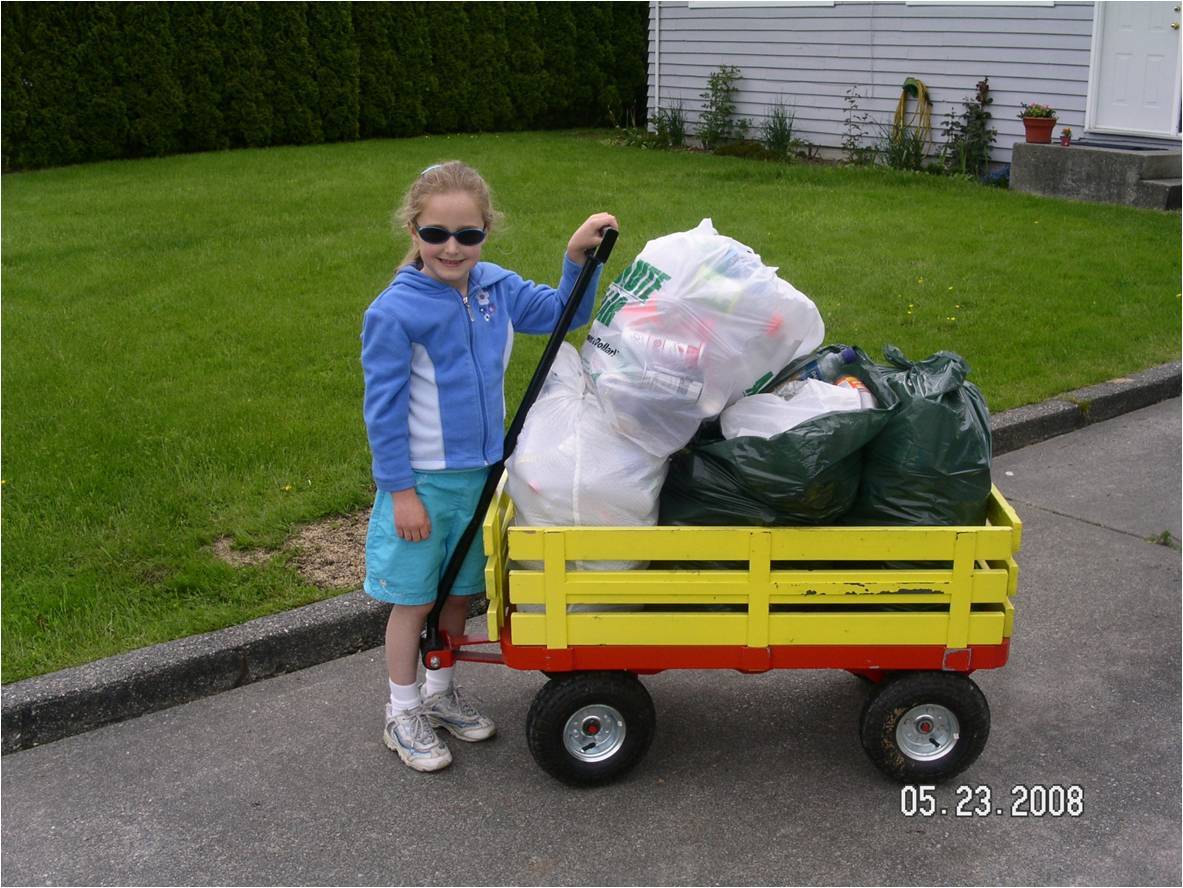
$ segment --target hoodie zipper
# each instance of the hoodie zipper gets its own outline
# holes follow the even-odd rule
[[[482,428],[482,459],[487,460],[487,454],[489,450],[487,437],[488,429],[488,420],[485,401],[485,393],[482,376],[476,354],[474,330],[475,319],[467,293],[462,293],[457,289],[456,291],[461,299],[469,320],[467,331],[468,344],[478,390],[478,396]]]

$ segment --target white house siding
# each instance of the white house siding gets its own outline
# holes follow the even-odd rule
[[[960,114],[980,79],[989,77],[996,139],[993,160],[1009,163],[1012,143],[1023,140],[1023,126],[1017,116],[1022,102],[1051,104],[1059,112],[1059,126],[1070,126],[1078,136],[1083,132],[1094,14],[1092,2],[1019,3],[968,3],[836,2],[832,5],[787,3],[713,5],[682,0],[650,0],[649,112],[680,100],[693,133],[709,74],[725,64],[740,68],[737,116],[752,119],[754,136],[778,98],[796,113],[795,134],[825,148],[840,149],[844,133],[846,91],[855,85],[862,96],[860,109],[889,124],[906,77],[923,80],[932,93],[934,141],[940,142],[940,126],[950,109]]]

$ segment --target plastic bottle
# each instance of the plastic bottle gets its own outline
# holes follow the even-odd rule
[[[641,356],[646,366],[652,363],[663,368],[677,370],[691,370],[700,368],[706,343],[691,343],[627,327],[623,332],[623,338],[637,355]]]
[[[818,358],[811,359],[793,368],[791,373],[786,377],[774,392],[780,395],[780,389],[792,382],[811,378],[832,383],[841,375],[842,371],[846,366],[857,362],[857,353],[851,347],[845,347],[839,351],[826,352]],[[786,398],[792,395],[781,395]]]
[[[874,409],[878,406],[875,397],[861,380],[854,376],[850,375],[842,375],[833,383],[836,385],[850,388],[858,393],[860,401],[860,409]]]

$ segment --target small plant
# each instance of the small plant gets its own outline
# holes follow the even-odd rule
[[[857,86],[852,86],[846,91],[844,101],[845,110],[844,131],[842,146],[847,162],[853,165],[869,165],[875,162],[877,150],[875,145],[866,143],[868,127],[873,124],[873,120],[868,113],[860,111],[859,103],[863,97],[859,94]]]
[[[1057,118],[1057,112],[1051,107],[1047,105],[1036,103],[1021,103],[1021,111],[1018,116],[1020,119],[1025,118],[1050,118],[1054,120]]]
[[[811,161],[819,158],[821,149],[818,145],[808,140],[802,139],[794,139],[794,147],[798,156]]]
[[[763,125],[761,142],[767,151],[781,159],[790,159],[793,151],[798,144],[793,135],[795,120],[795,113],[787,109],[782,100],[778,101],[772,107],[770,114]]]
[[[1146,540],[1151,543],[1169,548],[1176,549],[1180,549],[1180,542],[1169,530],[1165,530],[1158,534],[1150,537]]]
[[[610,143],[617,146],[647,149],[657,147],[655,143],[655,136],[642,127],[634,126],[626,127],[616,126],[609,138]]]
[[[681,106],[681,98],[669,108],[660,108],[651,120],[659,148],[682,148],[686,143],[686,113]]]
[[[735,97],[741,75],[736,66],[723,66],[708,76],[707,91],[700,94],[705,101],[703,110],[699,118],[697,134],[704,148],[712,151],[729,140],[744,138],[751,122],[746,119],[735,120],[736,108]]]
[[[643,127],[638,125],[635,113],[630,109],[625,113],[623,121],[618,120],[616,114],[610,109],[608,113],[609,121],[612,127],[612,132],[608,139],[609,143],[617,146],[646,148],[651,146],[652,135]]]
[[[994,102],[989,95],[988,77],[977,83],[975,97],[964,99],[964,110],[958,118],[951,109],[942,128],[944,139],[942,154],[945,167],[949,172],[971,175],[980,178],[988,172],[991,152],[998,131],[988,126],[992,116],[987,107]]]
[[[907,124],[886,126],[876,123],[880,133],[880,143],[878,147],[878,154],[886,165],[894,169],[917,171],[922,170],[927,152],[928,140],[919,128]]]
[[[649,119],[649,124],[654,128],[652,132],[643,126],[638,125],[632,112],[627,113],[623,124],[617,122],[614,114],[609,111],[609,118],[614,130],[609,138],[610,143],[619,146],[647,149],[662,149],[682,147],[685,141],[685,119],[681,104],[681,102],[667,109],[659,108],[656,114]]]
[[[680,100],[668,108],[658,108],[657,113],[649,120],[654,129],[654,140],[657,147],[666,148],[679,148],[684,146],[686,133],[685,114]]]

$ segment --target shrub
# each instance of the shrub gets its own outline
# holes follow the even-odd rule
[[[274,75],[268,78],[267,101],[273,113],[273,141],[283,144],[306,144],[322,141],[323,133],[321,126],[315,55],[310,40],[304,3],[264,3],[260,7],[268,54],[267,67]]]
[[[736,107],[735,98],[741,76],[738,68],[733,66],[723,66],[708,76],[707,90],[699,95],[704,99],[704,108],[700,115],[697,134],[704,148],[714,150],[727,141],[744,137],[751,122],[746,119],[735,120]]]
[[[171,27],[178,45],[185,48],[176,58],[178,82],[184,99],[184,112],[181,128],[183,149],[193,151],[219,150],[228,147],[229,141],[221,108],[225,86],[225,68],[219,44],[214,10],[205,3],[179,3],[170,7]]]
[[[326,141],[343,141],[359,138],[359,65],[360,53],[356,43],[351,12],[347,4],[312,2],[308,9],[311,44],[315,57],[318,109],[322,138]]]
[[[608,125],[611,120],[645,116],[648,6],[640,3],[455,3],[439,4],[197,2],[181,4],[116,3],[104,4],[5,3],[0,5],[2,153],[4,170],[175,152],[462,131]]]
[[[226,75],[223,97],[224,128],[231,147],[260,147],[272,143],[272,110],[266,99],[267,57],[263,44],[261,21],[257,3],[232,3],[216,7],[216,14],[220,19],[219,30],[223,37],[222,52]]]
[[[951,109],[943,126],[944,144],[942,150],[942,158],[946,169],[951,172],[973,175],[980,178],[988,171],[991,151],[998,131],[988,126],[992,116],[987,108],[994,101],[989,95],[989,83],[987,77],[977,83],[975,96],[964,98],[964,110],[958,118]]]

